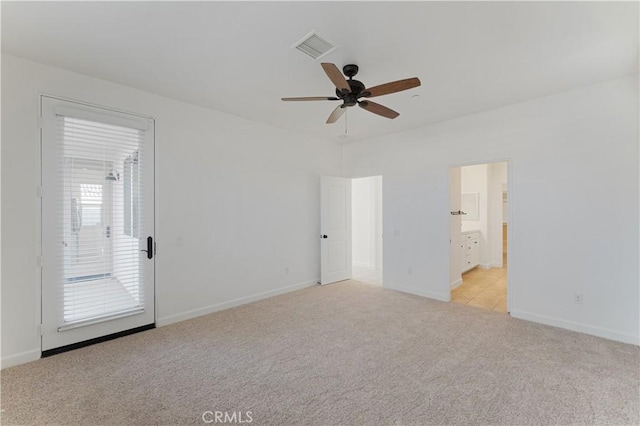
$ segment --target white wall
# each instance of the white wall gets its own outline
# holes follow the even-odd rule
[[[478,193],[478,220],[469,220],[463,216],[462,223],[462,231],[476,230],[480,231],[480,264],[481,268],[502,267],[502,184],[507,185],[507,162],[499,162],[495,163],[480,164],[461,167],[461,193]]]
[[[503,185],[502,190],[504,197],[503,195],[502,202],[502,220],[503,224],[507,224],[508,222],[508,199],[509,197],[507,185]]]
[[[510,159],[511,175],[509,246],[509,291],[511,315],[628,342],[639,343],[639,254],[638,79],[636,75],[515,105],[345,146],[345,160],[354,177],[382,174],[384,188],[385,286],[443,300],[449,299],[449,249],[448,175],[450,166]],[[583,305],[573,304],[574,293],[584,294]]]
[[[488,238],[488,226],[489,222],[488,215],[488,175],[487,164],[474,165],[461,167],[461,193],[478,193],[478,220],[470,220],[463,216],[462,219],[462,231],[476,230],[480,231],[480,255],[479,259],[481,267],[488,268],[490,261],[490,250]]]
[[[449,216],[449,274],[450,288],[453,289],[461,285],[463,281],[461,276],[462,268],[462,237],[461,230],[462,226],[461,215],[452,215]],[[450,212],[457,212],[461,210],[461,167],[451,167],[449,170],[449,208]],[[449,297],[445,298],[448,302]]]
[[[479,230],[486,234],[487,222],[487,164],[479,164],[461,167],[461,193],[474,193],[478,194],[478,220],[473,220],[469,217],[462,216],[462,231]]]
[[[382,176],[372,177],[373,191],[375,195],[374,200],[374,212],[375,216],[374,225],[374,238],[376,242],[375,253],[375,270],[381,271],[383,267],[383,203],[382,180]]]
[[[503,216],[506,217],[506,206],[503,206],[502,197],[503,187],[507,186],[507,162],[499,162],[487,164],[487,192],[488,200],[487,204],[488,228],[488,241],[489,255],[487,260],[490,267],[503,267]]]
[[[372,237],[373,219],[371,212],[372,194],[370,190],[369,178],[361,178],[352,180],[352,230],[353,234],[352,243],[352,250],[353,266],[370,267],[371,265],[372,250],[374,247],[374,242]]]
[[[380,270],[382,266],[382,196],[381,191],[382,180],[380,176],[352,179],[352,214],[353,244],[352,251],[353,265],[376,270]]]
[[[156,277],[158,323],[162,325],[263,296],[315,283],[319,276],[319,176],[323,174],[340,175],[341,148],[333,144],[191,105],[7,55],[2,55],[2,351],[3,367],[37,358],[40,352],[39,313],[38,222],[36,191],[39,178],[37,112],[40,92],[153,116],[156,120],[157,232],[158,249]]]
[[[385,252],[385,286],[444,300],[449,299],[449,215],[448,172],[451,165],[510,158],[513,194],[508,194],[511,205],[509,278],[511,315],[628,342],[639,342],[638,77],[634,76],[368,141],[345,146],[343,155],[353,177],[383,175]],[[39,178],[37,113],[39,93],[47,93],[155,116],[157,155],[157,318],[161,325],[314,282],[319,276],[319,175],[340,175],[341,147],[293,133],[7,55],[2,55],[2,355],[4,367],[39,356],[39,270],[36,264],[38,225],[36,190]],[[574,293],[584,294],[583,306],[572,303]],[[565,217],[557,212],[574,212]]]

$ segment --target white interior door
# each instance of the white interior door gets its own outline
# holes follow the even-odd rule
[[[44,96],[41,101],[42,131],[41,147],[42,159],[42,347],[43,352],[154,323],[154,179],[154,140],[152,120]]]
[[[321,284],[327,284],[352,278],[352,233],[351,192],[351,179],[345,178],[321,176]]]
[[[460,167],[454,167],[450,169],[449,183],[450,197],[450,252],[450,286],[455,286],[461,283],[461,264],[462,260],[461,237],[461,215],[457,213],[461,212],[461,171]]]

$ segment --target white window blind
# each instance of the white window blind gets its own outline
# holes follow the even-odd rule
[[[143,229],[144,197],[138,192],[145,175],[143,168],[145,130],[95,121],[57,113],[56,123],[60,157],[59,177],[58,232],[61,241],[59,257],[63,266],[58,292],[63,308],[61,329],[144,311],[144,291],[140,241],[143,237],[131,229]]]

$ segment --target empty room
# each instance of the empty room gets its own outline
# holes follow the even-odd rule
[[[147,425],[244,424],[267,425],[640,425],[640,295],[639,2],[39,2],[1,1],[1,73],[0,422],[9,425]]]

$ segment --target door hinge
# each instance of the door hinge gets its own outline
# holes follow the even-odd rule
[[[157,243],[158,242],[154,241],[154,249],[153,247],[154,256],[158,255],[157,254]]]
[[[43,267],[43,261],[42,256],[37,256],[36,263],[37,261],[37,266],[41,268]]]
[[[37,117],[37,125],[39,129],[42,129],[43,127],[43,117],[39,116],[41,117]]]
[[[43,324],[39,324],[38,327],[39,330],[38,331],[40,336],[43,336],[44,334],[43,330],[44,330]]]
[[[37,194],[38,199],[43,197],[43,191],[42,186],[37,186],[36,190]]]

